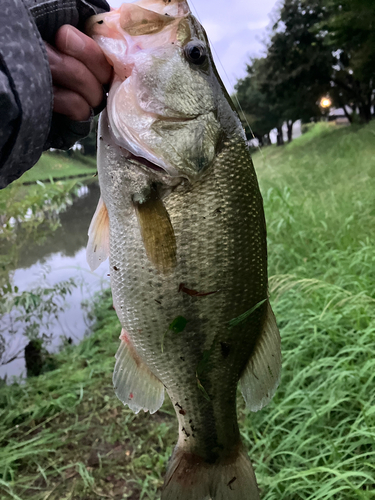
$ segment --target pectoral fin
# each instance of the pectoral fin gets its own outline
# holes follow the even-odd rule
[[[177,262],[177,252],[175,234],[167,211],[162,201],[158,195],[156,189],[153,189],[147,200],[142,203],[138,202],[134,202],[141,233],[147,256],[152,264],[162,273],[165,274],[176,266]]]
[[[244,371],[240,380],[241,391],[245,400],[247,408],[254,412],[258,411],[268,404],[274,395],[279,384],[281,375],[281,341],[279,332],[273,312],[270,304],[267,301],[267,310],[262,333],[257,343],[254,351]]]
[[[89,238],[86,253],[86,258],[91,270],[92,271],[96,270],[102,262],[103,262],[109,257],[109,218],[106,206],[100,197],[98,205],[90,225],[88,233]]]
[[[142,409],[151,413],[155,413],[161,406],[164,400],[164,386],[155,376],[138,356],[127,334],[123,329],[120,339],[121,343],[116,355],[116,362],[113,377],[113,382],[116,395],[122,401],[124,405],[128,405],[136,414]]]

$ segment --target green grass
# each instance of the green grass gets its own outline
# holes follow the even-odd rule
[[[1,440],[0,463],[0,498],[60,499],[122,498],[124,490],[132,500],[137,500],[142,489],[153,494],[161,483],[164,467],[170,453],[176,430],[171,405],[165,405],[164,409],[156,415],[142,414],[136,415],[125,409],[113,393],[112,378],[114,354],[117,349],[120,327],[112,306],[112,301],[108,293],[101,298],[96,311],[97,321],[94,333],[77,347],[68,346],[57,358],[59,365],[58,369],[20,385],[4,386],[0,392],[0,432]]]
[[[244,434],[256,465],[256,471],[265,499],[375,499],[375,201],[375,122],[366,127],[338,129],[327,124],[320,124],[298,140],[282,149],[270,148],[254,157],[264,197],[269,238],[270,288],[277,319],[281,330],[283,349],[283,375],[281,385],[272,403],[259,414],[245,416]]]
[[[51,178],[55,180],[77,177],[94,175],[96,171],[96,159],[91,157],[85,156],[75,153],[73,157],[70,157],[63,153],[57,154],[48,152],[43,154],[38,162],[34,167],[23,174],[21,178],[16,182],[21,183],[32,183],[38,181],[49,181]]]
[[[282,337],[283,375],[277,394],[268,407],[256,414],[247,414],[239,397],[239,412],[242,435],[254,464],[263,500],[375,499],[375,203],[375,122],[365,127],[337,129],[321,123],[302,137],[284,148],[270,147],[253,157],[264,198],[268,226],[270,291]],[[152,499],[158,498],[166,463],[176,439],[177,423],[168,402],[156,415],[134,415],[114,397],[111,379],[120,328],[108,293],[96,305],[97,322],[94,334],[76,347],[69,347],[59,355],[59,369],[23,384],[3,387],[0,392],[0,498],[37,500]]]

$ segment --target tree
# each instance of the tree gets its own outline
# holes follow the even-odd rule
[[[349,104],[357,112],[361,121],[367,123],[371,118],[371,109],[375,102],[375,0],[325,0],[327,15],[325,20],[318,27],[327,33],[326,44],[334,53],[336,57],[336,64],[334,65],[332,78],[334,85],[332,94],[337,104],[347,112],[345,105]]]
[[[330,87],[333,59],[331,50],[324,42],[324,37],[321,33],[314,31],[314,27],[324,19],[325,13],[321,0],[310,0],[308,9],[304,0],[285,0],[280,11],[280,16],[273,28],[273,35],[268,46],[267,61],[262,90],[271,97],[271,103],[275,111],[282,116],[288,127],[288,141],[292,139],[292,127],[294,122],[299,119],[306,121],[321,115],[318,105],[319,99],[329,91]]]
[[[320,98],[328,92],[331,86],[332,67],[334,60],[331,49],[324,42],[324,37],[320,31],[314,31],[314,27],[325,19],[325,11],[322,5],[322,0],[309,0],[310,5],[307,9],[305,0],[285,0],[279,12],[279,18],[273,27],[272,36],[268,45],[266,58],[252,60],[247,69],[247,77],[239,81],[236,87],[238,97],[245,111],[249,116],[256,136],[264,137],[271,129],[277,128],[277,145],[283,145],[282,124],[287,123],[289,143],[292,139],[292,131],[293,123],[300,118],[305,121],[322,116],[318,104]]]
[[[270,102],[270,96],[261,88],[264,81],[264,75],[266,71],[267,62],[264,57],[259,59],[252,59],[250,64],[247,67],[247,76],[243,79],[239,80],[235,88],[237,97],[245,114],[246,118],[252,129],[254,136],[259,140],[260,146],[270,142],[269,133],[273,128],[281,128],[283,122],[282,118],[273,107]]]
[[[236,88],[238,97],[261,143],[271,128],[278,128],[278,145],[283,143],[281,125],[286,122],[288,130],[288,141],[292,139],[292,124],[297,120],[309,121],[322,115],[318,104],[323,95],[330,94],[336,107],[342,107],[349,120],[353,120],[354,113],[358,114],[360,121],[367,122],[372,118],[372,109],[375,105],[375,0],[284,0],[279,12],[278,19],[273,26],[266,57],[252,60],[247,69],[247,76],[238,82]]]

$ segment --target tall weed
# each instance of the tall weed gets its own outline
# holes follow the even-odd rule
[[[375,127],[373,123],[366,127],[337,130],[320,125],[281,151],[272,147],[254,158],[264,197],[269,239],[270,293],[282,335],[283,357],[283,375],[279,390],[269,407],[254,415],[244,415],[245,429],[244,434],[256,463],[256,472],[265,499],[375,499],[375,234],[375,207],[374,203],[375,181]]]

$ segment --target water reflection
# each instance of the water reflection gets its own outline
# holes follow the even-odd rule
[[[19,259],[19,267],[24,268],[30,267],[37,262],[44,262],[51,255],[55,253],[59,253],[63,256],[68,256],[72,257],[82,248],[86,246],[88,228],[97,205],[99,199],[100,193],[98,184],[95,182],[81,189],[81,196],[75,199],[72,205],[69,206],[66,211],[59,215],[61,226],[55,231],[44,239],[42,243],[37,242],[30,248],[23,247],[20,252]]]
[[[61,314],[50,330],[53,338],[48,350],[56,350],[61,343],[61,337],[72,338],[73,342],[79,341],[85,334],[88,328],[86,311],[81,307],[82,300],[90,300],[96,291],[109,286],[108,269],[108,262],[103,264],[95,273],[91,273],[86,262],[85,250],[87,242],[87,232],[99,198],[99,188],[96,182],[83,187],[80,191],[80,195],[66,211],[59,216],[61,225],[57,230],[43,238],[43,242],[37,242],[29,243],[20,249],[18,267],[13,274],[13,284],[18,287],[21,292],[40,285],[44,277],[49,286],[73,277],[80,285],[74,289],[72,295],[68,295],[66,300],[67,304],[66,310]],[[23,358],[0,367],[0,377],[26,374],[25,363]],[[22,330],[11,337],[11,351],[15,352],[27,344],[28,340],[23,337]],[[22,230],[18,237],[22,238]]]

